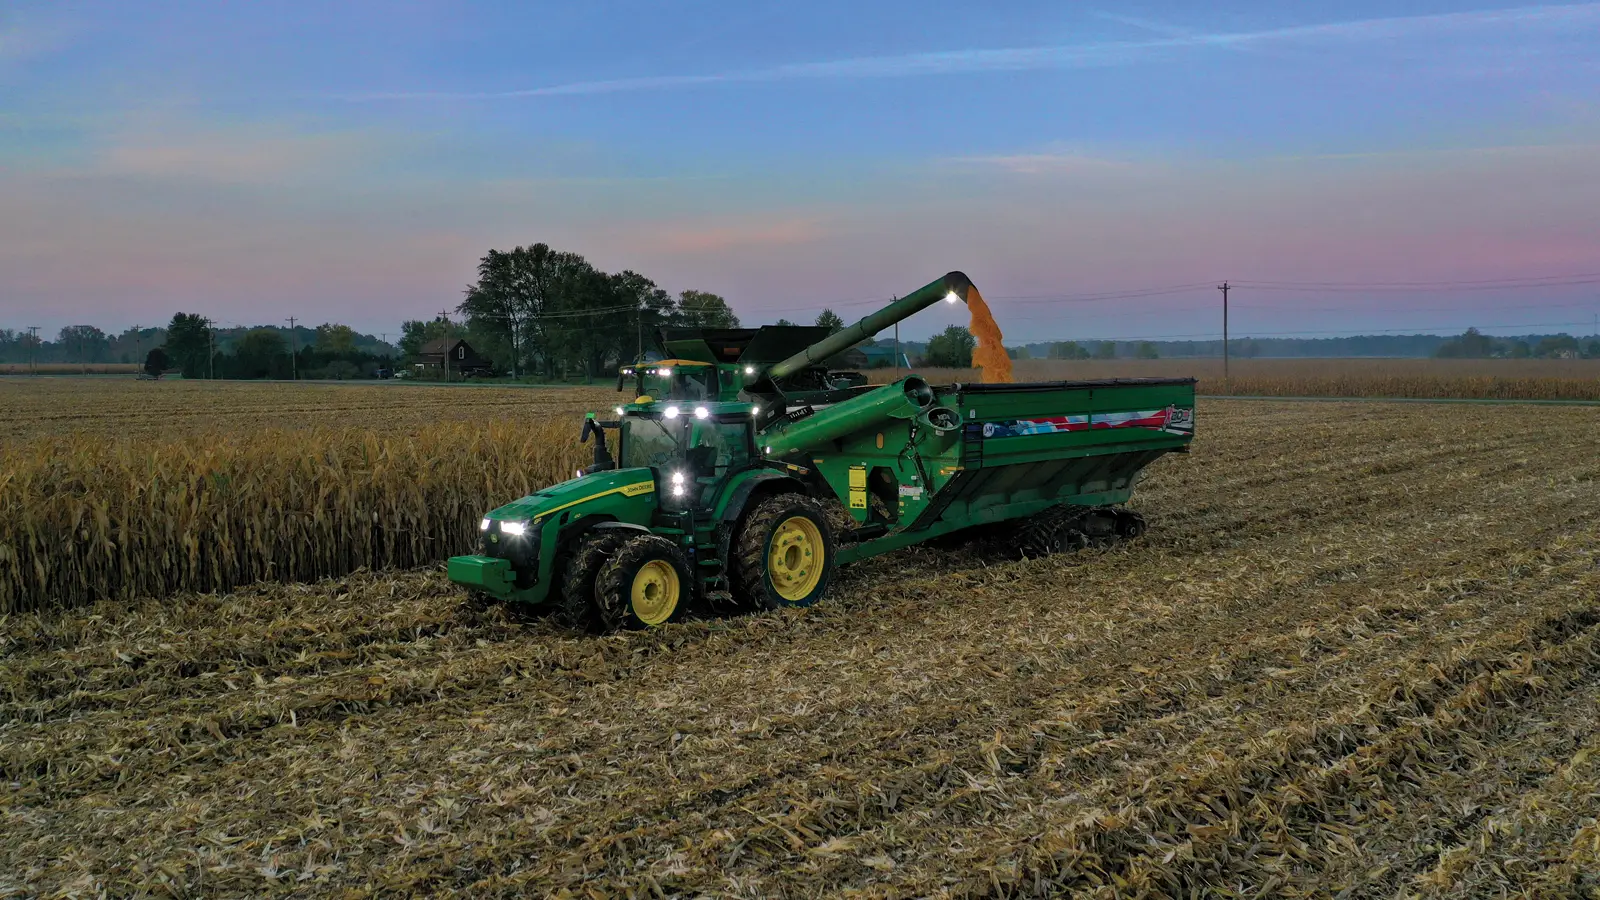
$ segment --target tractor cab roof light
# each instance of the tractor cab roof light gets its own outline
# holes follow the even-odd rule
[[[668,419],[674,419],[679,415],[680,411],[679,407],[675,405],[671,405],[666,407],[663,411],[664,417]]]
[[[707,407],[703,406],[699,406],[695,408],[695,416],[699,419],[705,419],[709,417],[709,411]]]

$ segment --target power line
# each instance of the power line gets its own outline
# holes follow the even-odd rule
[[[1333,282],[1315,282],[1260,280],[1243,281],[1238,283],[1256,285],[1279,285],[1374,288],[1379,287],[1444,287],[1495,284],[1503,284],[1519,287],[1518,283],[1558,280],[1581,279],[1600,279],[1600,272],[1559,275],[1531,276],[1515,276],[1493,279],[1428,281],[1417,281]]]
[[[1382,334],[1410,334],[1442,336],[1441,332],[1452,332],[1460,326],[1425,326],[1385,329],[1365,329],[1356,334],[1351,334],[1351,329],[1302,330],[1296,331],[1264,332],[1250,331],[1246,337],[1296,337],[1310,335],[1334,335],[1355,337]],[[1025,343],[1049,343],[1069,340],[1084,341],[1122,341],[1192,339],[1217,340],[1220,336],[1216,331],[1198,333],[1125,335],[1121,336],[1065,338],[1030,340]],[[1573,322],[1504,324],[1494,324],[1474,326],[1483,329],[1503,329],[1565,327],[1577,327],[1590,322]]]

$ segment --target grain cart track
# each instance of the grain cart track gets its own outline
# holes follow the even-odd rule
[[[843,571],[836,600],[814,609],[671,626],[663,632],[591,638],[461,607],[439,572],[415,571],[8,619],[0,639],[0,768],[12,786],[0,804],[0,894],[187,892],[214,896],[409,890],[479,896],[571,893],[743,896],[1162,895],[1206,887],[1277,896],[1480,896],[1505,890],[1566,897],[1594,890],[1600,738],[1600,486],[1592,412],[1452,408],[1446,417],[1411,405],[1208,404],[1208,440],[1155,468],[1138,495],[1152,533],[1114,549],[1009,563],[963,550],[896,553]]]

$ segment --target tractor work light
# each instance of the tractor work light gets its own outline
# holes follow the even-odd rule
[[[664,417],[668,419],[674,419],[680,414],[680,409],[676,405],[672,405],[665,408],[663,412]]]
[[[678,497],[683,497],[687,489],[681,484],[676,484],[672,490],[673,496]]]
[[[708,407],[700,406],[695,408],[695,415],[697,419],[706,419],[709,415]]]
[[[746,365],[744,368],[744,373],[746,376],[755,375],[755,367],[751,365]]]
[[[522,522],[502,521],[500,527],[501,533],[506,535],[518,537],[522,536],[526,533],[527,527],[527,522]]]
[[[488,518],[482,518],[480,525],[480,531],[486,531],[490,528],[491,524],[491,520]]]
[[[953,291],[949,291],[945,296],[945,301],[949,303],[954,303],[959,302],[960,298],[958,294]]]
[[[620,416],[624,414],[624,409],[621,405],[614,408],[616,415]]]
[[[683,472],[680,471],[672,473],[671,478],[673,485],[682,485],[685,480],[685,476]]]
[[[665,377],[670,377],[672,373],[672,369],[670,367],[666,367],[659,370],[660,376]]]

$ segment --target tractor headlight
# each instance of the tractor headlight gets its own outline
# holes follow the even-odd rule
[[[574,477],[575,479],[583,477],[583,473],[581,468],[575,470]]]
[[[755,374],[755,367],[750,365],[744,366],[744,373],[747,377]]]
[[[502,521],[500,525],[501,534],[518,537],[522,536],[527,532],[528,523],[524,522]]]
[[[685,476],[682,471],[672,473],[671,480],[674,485],[679,485],[683,484],[685,480]]]
[[[699,419],[706,419],[709,415],[708,407],[700,406],[695,408],[695,416]]]
[[[614,408],[615,413],[619,416],[624,415],[624,409],[621,405]]]
[[[680,408],[674,405],[665,408],[663,412],[664,417],[668,419],[674,419],[680,414]]]
[[[675,484],[672,490],[673,497],[683,497],[687,489],[681,484]]]
[[[481,531],[486,531],[491,527],[491,521],[488,517],[481,519],[480,528]]]
[[[665,377],[670,377],[672,373],[672,369],[669,367],[663,368],[659,371],[660,376]]]

